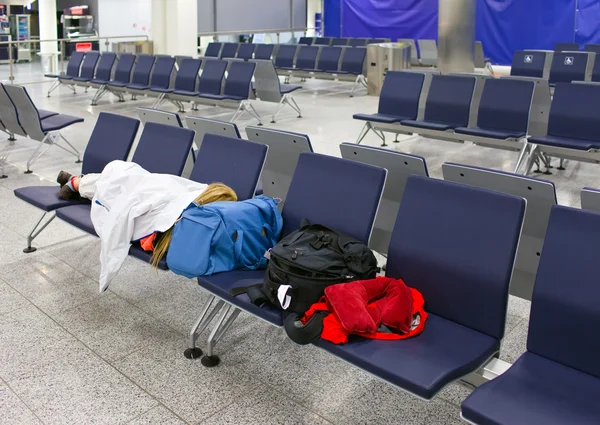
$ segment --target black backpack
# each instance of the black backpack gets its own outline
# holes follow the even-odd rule
[[[272,248],[263,284],[242,288],[234,288],[229,292],[234,296],[243,293],[247,293],[252,302],[257,305],[269,303],[286,311],[303,314],[324,295],[324,291],[327,286],[334,284],[374,278],[379,270],[374,254],[366,245],[351,237],[318,224],[310,225],[307,220],[302,220],[302,227],[284,238]]]

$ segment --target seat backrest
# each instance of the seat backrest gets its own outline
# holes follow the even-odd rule
[[[597,57],[594,61],[593,67],[592,70],[591,81],[594,82],[600,82],[600,57]]]
[[[239,200],[253,199],[267,154],[267,146],[246,140],[208,133],[204,137],[197,154],[196,162],[189,179],[198,182],[208,184],[218,182],[224,183],[235,191]]]
[[[592,188],[585,187],[581,193],[581,208],[584,209],[597,212],[600,212],[600,190]]]
[[[483,49],[483,45],[481,41],[475,41],[474,46],[474,64],[475,68],[484,68],[486,65],[485,58],[485,54]]]
[[[194,132],[188,129],[156,123],[148,122],[145,125],[133,157],[132,161],[148,171],[154,173],[169,174],[179,176],[182,174],[187,158],[190,153],[194,137]]]
[[[175,66],[175,58],[170,56],[161,56],[157,58],[157,59],[153,69],[150,81],[150,85],[154,88],[160,88],[165,89],[169,88],[170,83],[172,74]]]
[[[332,38],[326,37],[320,37],[316,38],[313,44],[315,45],[330,46],[333,40]]]
[[[312,45],[314,40],[313,37],[301,37],[298,42],[298,44],[303,45]]]
[[[214,42],[210,42],[212,43],[209,43],[204,54],[205,57],[214,57],[218,58],[221,51],[222,45],[222,43]]]
[[[174,85],[174,90],[179,90],[193,92],[195,91],[199,76],[199,72],[202,64],[202,60],[198,59],[186,58],[181,61]]]
[[[101,173],[106,165],[110,162],[116,160],[126,161],[138,131],[140,121],[136,119],[120,115],[105,112],[101,112],[99,115],[83,155],[82,174]]]
[[[96,70],[95,78],[99,80],[106,81],[110,80],[111,74],[117,57],[115,53],[111,52],[106,52],[101,55]]]
[[[249,43],[240,43],[237,53],[236,57],[239,58],[247,60],[252,59],[256,46],[255,44]]]
[[[296,45],[280,45],[275,57],[275,66],[280,67],[293,67],[294,60],[298,46]]]
[[[364,70],[364,64],[366,57],[366,48],[356,47],[357,48],[349,47],[344,50],[340,71],[349,72],[355,74],[362,74]]]
[[[205,135],[209,133],[236,138],[241,138],[237,125],[234,123],[208,118],[192,116],[186,116],[185,121],[188,128],[195,131],[195,142],[197,147],[200,147]]]
[[[296,68],[301,69],[316,69],[316,64],[317,58],[319,51],[319,47],[315,46],[302,46],[299,51],[298,56],[296,60]]]
[[[583,51],[588,52],[596,53],[597,55],[600,54],[600,44],[586,44],[584,47]]]
[[[158,123],[166,125],[179,127],[183,127],[182,121],[177,113],[150,108],[138,107],[137,111],[141,121],[144,125],[149,122]]]
[[[248,139],[269,146],[267,158],[261,178],[264,194],[269,197],[278,198],[285,202],[291,181],[301,153],[313,151],[310,141],[307,135],[300,134],[278,130],[250,126],[246,128],[246,134]]]
[[[430,66],[436,66],[438,58],[438,52],[437,45],[435,40],[427,39],[421,39],[417,40],[421,62],[423,65]]]
[[[530,111],[535,83],[530,81],[507,79],[487,79],[485,81],[478,112],[477,127],[484,129],[499,130],[521,132],[527,132]]]
[[[368,243],[382,195],[387,173],[385,169],[330,156],[313,153],[301,153],[289,189],[282,213],[284,223],[282,233],[282,237],[298,229],[303,219],[308,219],[310,223],[320,224],[344,233],[359,240],[364,243]]]
[[[273,53],[274,48],[274,44],[257,44],[254,53],[254,59],[261,60],[271,60],[271,57]]]
[[[221,59],[231,58],[235,58],[236,56],[237,51],[239,47],[240,43],[224,43],[221,52]]]
[[[546,56],[546,52],[540,51],[525,51],[516,51],[513,56],[510,75],[513,76],[519,76],[539,78],[543,78]]]
[[[386,114],[404,117],[407,119],[416,119],[418,113],[420,96],[425,77],[423,73],[417,73],[394,71],[388,71],[386,75],[380,96],[378,112],[381,114]]]
[[[410,46],[411,50],[410,54],[411,58],[411,65],[419,65],[419,54],[416,43],[413,39],[403,39],[399,38],[397,41],[398,43],[407,44]]]
[[[420,291],[426,301],[426,311],[500,340],[504,334],[510,280],[522,225],[526,202],[521,198],[455,183],[417,176],[409,176],[407,182],[389,247],[386,276],[401,279],[408,285]]]
[[[129,83],[131,79],[131,73],[136,61],[136,56],[129,54],[119,54],[119,60],[116,67],[114,76],[113,81],[125,83]]]
[[[0,120],[4,128],[9,132],[17,135],[26,136],[26,134],[20,123],[17,110],[12,100],[7,93],[4,85],[0,83]]]
[[[155,63],[156,57],[151,55],[139,55],[136,63],[134,67],[131,79],[131,83],[133,84],[148,85],[153,67]]]
[[[281,92],[281,86],[279,77],[272,61],[268,60],[255,60],[252,62],[256,63],[256,68],[254,72],[254,87],[256,96],[263,102],[272,102],[279,103],[284,95]]]
[[[367,45],[370,44],[376,44],[385,43],[386,41],[386,39],[382,38],[371,38],[367,40]]]
[[[385,255],[388,251],[392,233],[404,191],[407,179],[411,175],[429,176],[425,159],[419,156],[406,154],[387,149],[360,145],[353,143],[342,143],[339,147],[343,158],[387,169],[388,173],[380,206],[376,218],[372,236],[369,245],[375,251]]]
[[[553,58],[549,78],[549,83],[554,84],[560,82],[585,81],[587,65],[588,63],[588,53],[580,52],[555,52]]]
[[[338,71],[339,66],[339,62],[342,51],[342,47],[332,47],[326,46],[321,49],[321,53],[319,57],[318,64],[316,69],[323,71]]]
[[[37,108],[31,99],[25,87],[13,85],[4,85],[6,92],[12,101],[16,108],[20,124],[30,138],[41,142],[45,138],[45,133],[42,129],[38,110]]]
[[[465,76],[439,75],[433,75],[426,103],[425,116],[425,120],[439,123],[452,124],[461,127],[466,127],[469,122],[470,108],[476,81],[475,77]]]
[[[225,95],[234,96],[238,96],[246,99],[249,95],[251,87],[251,83],[256,64],[252,62],[246,62],[236,61],[231,63],[228,73],[223,92]]]
[[[598,116],[600,105],[600,86],[595,85],[581,84],[558,83],[556,86],[553,99],[550,110],[548,126],[548,135],[559,137],[596,141],[600,141],[600,120]]]
[[[600,378],[600,365],[598,361],[600,342],[598,331],[600,324],[600,313],[598,307],[600,296],[600,287],[597,283],[597,254],[600,250],[600,214],[588,211],[560,206],[554,206],[551,214],[532,299],[527,346],[528,351],[588,374]]]
[[[80,73],[81,78],[94,78],[96,66],[100,57],[100,53],[95,51],[91,51],[86,54],[81,66]]]
[[[67,64],[66,75],[72,77],[78,77],[79,75],[81,64],[84,59],[85,53],[81,52],[76,52],[76,51],[72,53],[70,58]]]
[[[351,38],[348,44],[353,47],[365,47],[367,44],[368,39],[364,38]]]
[[[576,51],[580,50],[580,47],[578,43],[566,42],[556,42],[554,46],[554,50],[555,52]]]
[[[333,38],[331,45],[334,46],[347,46],[349,43],[350,38]]]
[[[218,60],[209,60],[205,62],[204,68],[200,76],[198,86],[198,92],[217,95],[221,93],[222,83],[227,66],[227,62]]]

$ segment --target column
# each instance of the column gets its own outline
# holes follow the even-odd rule
[[[476,9],[476,0],[439,0],[438,25],[438,67],[440,71],[445,74],[455,72],[474,72],[475,13]]]
[[[193,56],[197,56],[198,12],[198,0],[153,0],[152,5],[152,40],[154,41],[155,53],[160,54]]]
[[[167,8],[167,0],[152,0],[151,27],[151,38],[153,42],[154,54],[167,54],[167,33],[166,29],[167,23],[167,18],[166,14]]]
[[[55,40],[62,37],[62,33],[60,37],[59,37],[57,29],[57,17],[56,0],[38,0],[39,14],[39,20],[40,40]],[[58,51],[58,42],[44,42],[40,44],[40,52],[42,56],[43,63],[48,63],[47,60],[51,60],[55,61],[52,69],[48,65],[44,65],[44,71],[52,73],[58,72],[57,61],[56,55],[53,56],[49,54],[56,54]]]

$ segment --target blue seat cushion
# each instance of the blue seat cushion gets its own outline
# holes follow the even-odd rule
[[[276,67],[278,69],[285,70],[294,71],[292,70],[296,70],[299,68],[289,67]]]
[[[61,75],[53,74],[45,74],[44,76],[48,78],[59,78],[60,76]]]
[[[291,85],[281,84],[280,86],[280,90],[281,94],[287,94],[300,89],[303,87],[301,86],[295,85]]]
[[[83,122],[85,119],[77,117],[61,114],[57,114],[44,119],[41,122],[42,130],[45,132],[60,130],[73,124]]]
[[[174,89],[173,94],[181,96],[197,97],[200,93],[198,92],[189,91],[181,90],[175,90]]]
[[[74,226],[92,235],[97,236],[91,220],[90,211],[91,213],[91,203],[86,204],[74,205],[56,210],[57,217]]]
[[[265,270],[261,270],[253,271],[237,270],[235,271],[220,273],[210,276],[198,277],[198,284],[203,288],[220,298],[233,305],[249,312],[254,315],[259,317],[276,326],[283,326],[281,310],[271,306],[258,307],[252,304],[247,294],[244,294],[234,297],[229,294],[229,290],[233,288],[243,287],[263,283]]]
[[[358,75],[362,74],[362,72],[344,71],[324,71],[331,74],[348,75]]]
[[[64,75],[60,75],[57,77],[61,80],[71,80],[74,78],[71,76]]]
[[[152,92],[163,93],[173,93],[174,91],[174,89],[168,89],[162,88],[154,87],[150,89]]]
[[[41,109],[38,109],[38,112],[40,120],[44,120],[45,119],[53,116],[58,115],[58,113]]]
[[[532,353],[527,352],[518,359],[508,371],[478,388],[466,399],[461,408],[464,418],[478,425],[530,425],[534,424],[553,425],[590,425],[599,423],[600,413],[600,404],[597,399],[600,392],[600,379],[552,361]]]
[[[511,138],[518,139],[525,136],[525,132],[514,131],[496,130],[476,128],[459,127],[454,129],[455,133],[471,135],[475,136],[482,137],[497,139],[509,139]]]
[[[150,88],[150,85],[136,84],[129,84],[126,86],[128,89],[137,90],[146,90]]]
[[[92,78],[82,77],[76,77],[72,78],[73,81],[82,82],[88,82],[92,80]]]
[[[451,124],[447,124],[428,121],[405,120],[400,123],[404,126],[407,126],[426,129],[441,131],[446,131],[454,128],[455,126]]]
[[[354,114],[353,117],[355,119],[367,121],[379,122],[386,123],[394,123],[403,121],[408,119],[410,117],[404,117],[392,115],[384,114]]]
[[[122,88],[126,87],[129,83],[116,81],[111,81],[107,83],[108,86],[113,87],[117,87]]]
[[[542,137],[531,137],[527,140],[531,143],[550,146],[566,148],[570,149],[581,150],[585,151],[596,148],[600,148],[600,142],[587,140],[567,138],[551,136],[544,136]]]
[[[247,99],[247,97],[228,95],[219,95],[203,93],[199,93],[198,97],[207,99],[220,100],[243,100]]]
[[[101,85],[110,84],[111,82],[107,80],[96,79],[92,79],[90,82],[94,84],[99,84]]]
[[[138,243],[133,243],[129,251],[129,255],[130,255],[143,261],[149,263],[151,262],[152,253],[150,252],[144,251]],[[166,256],[160,260],[158,264],[158,268],[162,270],[169,270],[168,266],[166,262]]]
[[[499,341],[489,336],[430,313],[423,333],[411,339],[393,341],[364,339],[359,337],[351,339],[347,344],[336,345],[321,339],[314,343],[329,352],[370,373],[399,387],[426,399],[431,399],[446,385],[479,368],[499,350]]]
[[[89,200],[84,199],[73,201],[66,201],[58,198],[59,186],[30,186],[16,189],[13,191],[16,197],[34,206],[47,212],[53,211],[57,209],[72,205],[83,204],[90,204]]]

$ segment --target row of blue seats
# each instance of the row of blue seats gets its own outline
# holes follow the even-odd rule
[[[526,203],[519,198],[453,183],[419,177],[409,177],[390,244],[387,275],[403,279],[425,295],[429,317],[425,332],[417,338],[393,343],[381,341],[355,341],[339,347],[319,340],[316,345],[385,380],[429,400],[448,383],[476,370],[497,352],[504,329],[508,288]],[[594,332],[597,290],[588,282],[593,269],[591,257],[600,246],[598,228],[600,215],[557,206],[552,213],[548,238],[542,257],[543,272],[536,283],[529,339],[538,342],[505,375],[476,391],[463,405],[463,416],[476,423],[519,423],[542,423],[531,418],[546,419],[546,423],[585,423],[555,409],[542,409],[545,405],[578,406],[578,419],[594,418],[598,413],[593,395],[598,387],[598,375],[590,365],[590,351],[598,348]],[[341,159],[306,153],[300,155],[283,210],[285,235],[297,228],[301,217],[336,228],[368,243],[387,175],[383,169]],[[184,156],[189,152],[189,130],[173,128],[167,136],[167,126],[148,124],[133,159],[148,168],[159,167],[161,172],[183,169]],[[252,142],[223,138],[213,143],[214,136],[205,136],[198,159],[205,162],[204,146],[221,151],[223,158],[193,168],[207,173],[199,181],[215,181],[219,163],[228,164],[227,172],[217,177],[242,193],[240,186],[244,182],[247,189],[257,182],[261,166],[251,174],[238,169],[256,161],[256,156],[243,151],[246,146],[258,151]],[[199,284],[222,300],[280,326],[281,318],[278,312],[254,306],[242,297],[234,298],[229,295],[228,288],[251,284],[261,279],[260,272],[237,271],[199,279]],[[134,135],[114,143],[115,129],[131,135],[136,120],[104,114],[97,125],[111,133],[111,139],[97,132],[98,142],[90,142],[84,158],[93,158],[119,147],[131,146]],[[89,207],[78,205],[58,209],[59,215],[81,228],[83,220],[89,221]],[[565,381],[577,387],[579,391],[559,392]],[[527,391],[511,394],[516,383],[527,386]],[[501,410],[489,401],[491,397],[508,406]],[[222,313],[216,326],[231,324]],[[586,331],[583,338],[572,329]],[[68,212],[69,208],[79,208],[81,213]],[[236,172],[231,174],[231,164],[235,164]]]
[[[378,44],[392,41],[388,38],[361,38],[339,37],[338,38],[332,37],[305,37],[307,36],[299,38],[298,44],[306,45],[329,46],[342,46],[365,47],[370,44]]]
[[[600,53],[600,44],[585,44],[582,50],[579,43],[565,42],[557,42],[554,46],[554,52],[570,52],[583,50],[585,52],[592,52],[597,54]]]
[[[561,82],[584,81],[600,82],[600,60],[596,60],[596,52],[558,52],[527,50],[514,52],[511,68],[511,75],[547,79],[551,86]]]
[[[253,59],[264,60],[271,60],[274,51],[275,45],[271,44],[238,43],[227,43],[211,42],[207,47],[204,53],[204,57],[212,57],[221,59],[236,58],[247,60]]]

